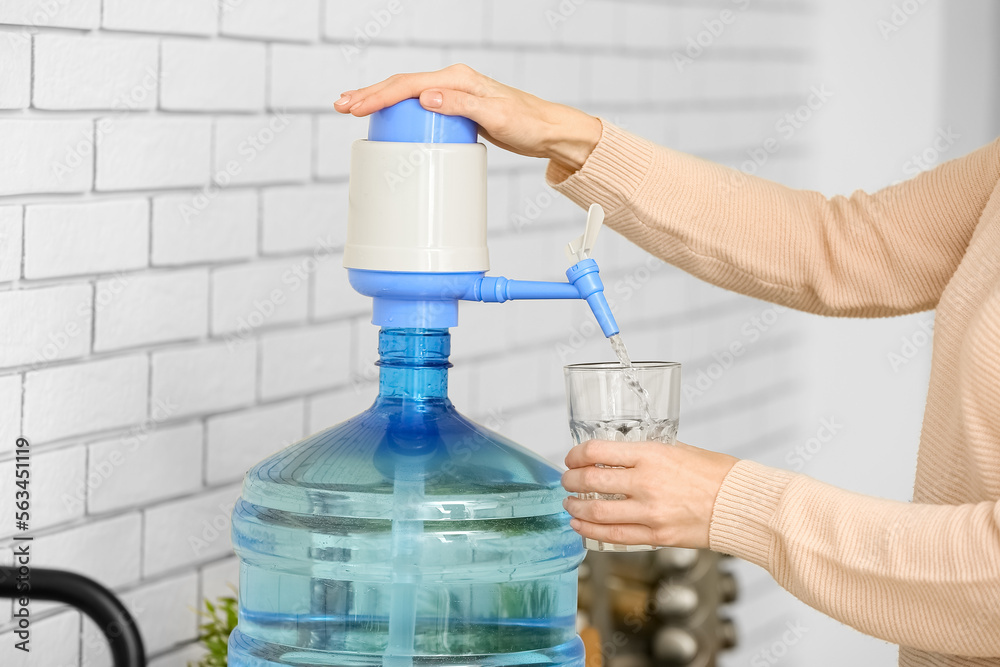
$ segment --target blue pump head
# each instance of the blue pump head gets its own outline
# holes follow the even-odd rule
[[[470,119],[459,116],[449,116],[426,110],[422,107],[418,99],[412,98],[382,109],[372,114],[369,121],[368,141],[424,143],[476,143],[478,135],[478,125]]]
[[[458,301],[463,300],[500,303],[510,300],[533,299],[583,299],[590,306],[605,336],[616,335],[619,330],[605,295],[597,263],[588,256],[603,220],[603,210],[596,204],[590,208],[586,232],[568,246],[567,253],[575,262],[566,272],[568,282],[523,281],[485,275],[485,271],[420,269],[416,270],[375,270],[347,262],[350,284],[359,293],[373,298],[373,325],[398,328],[449,328],[458,324]],[[468,118],[438,114],[424,109],[417,99],[409,99],[374,113],[370,118],[368,141],[427,144],[475,144],[477,139],[478,126]],[[446,151],[436,158],[430,157],[426,160],[442,173],[450,167],[444,163],[450,154]],[[352,199],[357,185],[359,196],[371,196],[378,186],[370,188],[352,182]],[[399,155],[413,156],[415,149],[408,149]],[[391,188],[382,194],[391,197],[395,191]],[[422,196],[441,196],[437,192]],[[386,179],[393,175],[386,171]]]

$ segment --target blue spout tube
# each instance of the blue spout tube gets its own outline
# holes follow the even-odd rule
[[[402,328],[449,328],[457,325],[458,300],[500,303],[512,300],[539,299],[585,299],[591,308],[605,336],[610,337],[620,332],[603,292],[604,288],[596,261],[587,259],[572,266],[567,272],[568,283],[555,282],[510,280],[504,277],[486,277],[482,272],[437,273],[397,272],[349,269],[350,284],[360,293],[373,298],[373,324]]]
[[[586,259],[572,266],[567,272],[568,283],[511,280],[504,277],[483,277],[475,282],[463,299],[475,301],[503,303],[510,300],[543,299],[585,299],[590,306],[605,336],[610,337],[617,334],[619,330],[609,305],[603,292],[604,287],[599,275],[599,267],[594,259]]]

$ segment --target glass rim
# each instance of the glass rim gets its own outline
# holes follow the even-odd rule
[[[616,361],[609,362],[592,362],[572,364],[564,366],[564,372],[599,371],[624,371],[626,368]],[[632,367],[636,370],[652,370],[678,368],[681,366],[680,362],[654,361],[632,361]]]

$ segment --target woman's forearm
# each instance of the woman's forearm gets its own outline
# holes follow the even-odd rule
[[[929,651],[984,657],[1000,655],[1000,503],[990,502],[954,506],[903,503],[870,497],[838,489],[808,477],[742,460],[731,469],[717,498],[710,531],[710,545],[715,550],[741,557],[766,568],[783,587],[815,608],[863,632],[892,642]]]
[[[841,316],[888,316],[933,308],[962,257],[985,205],[1000,176],[1000,140],[903,183],[870,195],[860,191],[849,197],[826,197],[816,192],[797,190],[653,144],[605,122],[602,138],[582,167],[575,171],[558,162],[550,163],[547,177],[551,185],[584,207],[595,201],[605,206],[607,224],[657,256],[705,280],[731,290],[806,311]]]

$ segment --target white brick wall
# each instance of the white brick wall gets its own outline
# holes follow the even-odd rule
[[[206,269],[192,269],[183,271],[136,276],[129,280],[107,307],[98,309],[95,324],[94,350],[103,351],[202,337],[208,332],[208,273]],[[118,279],[97,282],[97,291],[110,290]]]
[[[183,111],[260,111],[264,105],[266,65],[266,47],[262,44],[234,41],[211,42],[198,39],[171,39],[163,41],[161,49],[162,61],[161,106],[165,109]]]
[[[229,35],[267,39],[298,41],[316,41],[319,31],[317,20],[318,12],[318,0],[298,0],[294,5],[280,0],[243,0],[224,4],[222,10],[221,33]]]
[[[289,402],[230,413],[210,418],[207,423],[206,481],[211,484],[239,481],[253,465],[284,447],[297,441],[303,436],[304,404],[300,399]]]
[[[195,186],[204,184],[209,174],[211,122],[203,118],[169,118],[107,117],[97,121],[96,189],[104,191]]]
[[[81,614],[75,611],[65,611],[56,615],[41,619],[32,624],[32,642],[37,649],[29,653],[13,649],[13,635],[8,633],[3,638],[9,640],[5,646],[0,647],[0,655],[4,660],[4,664],[13,667],[38,667],[38,654],[44,651],[48,665],[78,665],[80,660],[80,641],[67,641],[67,637],[79,637],[80,632]]]
[[[128,356],[84,362],[67,366],[58,366],[29,372],[25,375],[23,418],[24,436],[39,442],[140,423],[147,415],[148,364],[145,355],[134,354]]]
[[[49,0],[20,0],[16,2],[8,2],[0,6],[0,23],[29,26],[33,28],[55,27],[89,29],[97,28],[100,20],[101,0],[75,0],[71,2],[53,2]]]
[[[24,228],[25,264],[24,268],[25,278],[46,278],[137,269],[147,266],[149,247],[149,205],[146,199],[129,199],[82,204],[41,205],[26,207]]]
[[[311,121],[307,117],[278,112],[274,115],[255,117],[227,117],[216,121],[215,150],[213,174],[217,181],[222,173],[229,175],[233,184],[306,181],[311,175]]]
[[[92,291],[89,285],[76,284],[54,287],[0,292],[0,318],[5,324],[0,331],[0,367],[11,367],[83,356],[90,348],[92,306]]]
[[[143,548],[142,570],[145,577],[171,571],[183,570],[194,563],[209,561],[231,553],[230,534],[230,513],[239,493],[239,485],[234,485],[181,500],[158,505],[145,511],[145,538]]]
[[[269,399],[346,384],[349,372],[349,349],[330,343],[347,338],[350,324],[344,322],[289,332],[269,333],[261,336],[260,394],[262,398]]]
[[[345,183],[327,186],[271,188],[264,190],[262,198],[262,252],[280,254],[297,251],[308,251],[328,246],[334,247],[343,245],[346,235],[340,212],[347,209],[347,188]]]
[[[0,457],[5,457],[11,454],[15,448],[14,442],[20,434],[21,420],[22,375],[16,374],[0,376]]]
[[[15,280],[21,275],[22,227],[23,208],[18,206],[0,206],[0,282]]]
[[[117,517],[93,521],[85,525],[66,529],[60,532],[36,538],[34,542],[35,552],[33,563],[37,566],[72,570],[93,578],[109,587],[118,587],[138,582],[140,574],[139,558],[108,557],[112,554],[135,554],[139,552],[142,520],[138,512],[130,512]]]
[[[325,47],[287,44],[276,44],[271,47],[270,58],[270,92],[269,103],[272,108],[289,109],[328,109],[338,98],[343,89],[345,74],[351,71],[351,66],[344,58],[339,48],[333,46]]]
[[[80,448],[65,448],[54,451],[38,451],[32,458],[32,472],[33,500],[31,510],[32,525],[40,529],[68,522],[84,515],[84,504],[73,497],[66,495],[69,487],[84,476],[86,465],[86,451]],[[11,502],[5,507],[0,508],[0,537],[10,537],[17,533],[14,524],[15,507]],[[0,473],[7,479],[14,479],[14,460],[0,463]]]
[[[76,569],[116,589],[136,613],[155,667],[175,667],[197,658],[195,603],[199,596],[216,597],[237,581],[227,517],[245,470],[290,441],[332,425],[370,406],[376,393],[375,342],[368,301],[350,290],[342,265],[350,144],[366,135],[366,122],[332,112],[338,94],[403,70],[429,69],[462,60],[505,82],[585,108],[651,138],[735,164],[819,78],[808,0],[750,8],[720,39],[719,48],[679,73],[671,56],[693,29],[721,9],[643,1],[423,0],[0,0],[0,111],[0,164],[0,479],[9,478],[14,438],[23,433],[37,445],[39,564]],[[559,461],[566,445],[561,364],[611,356],[603,339],[576,339],[588,315],[581,303],[465,305],[453,343],[452,395],[458,405]],[[542,163],[489,148],[489,205],[493,270],[515,278],[562,279],[564,243],[577,234],[584,215],[541,183]],[[674,357],[698,369],[756,307],[666,269],[619,306],[619,317],[634,357]],[[791,357],[777,345],[765,347],[726,377],[684,425],[707,446],[751,447],[752,437],[796,429],[789,396],[765,395],[750,409],[740,398],[766,388]],[[47,606],[34,623],[42,664],[76,667],[108,664],[106,651],[89,622]],[[606,230],[598,250],[609,285],[629,280],[646,255]],[[795,151],[775,156],[762,171],[774,175],[803,173],[812,145],[796,137]],[[9,547],[9,505],[0,504],[0,559]],[[9,606],[0,606],[0,652],[10,645]],[[733,417],[711,421],[706,414],[732,406]],[[538,208],[527,226],[514,225],[532,206]],[[769,602],[788,605],[783,593],[769,593]],[[0,664],[27,664],[1,652]],[[781,346],[795,350],[794,327]]]
[[[4,66],[0,72],[0,109],[18,109],[26,107],[30,102],[31,70],[31,43],[30,39],[21,38],[16,32],[0,31],[0,62],[4,62]]]
[[[143,636],[146,651],[151,654],[159,654],[181,643],[193,640],[199,634],[196,625],[198,620],[190,610],[197,605],[198,578],[196,572],[159,580],[152,584],[141,586],[121,596],[122,602],[134,617]],[[96,624],[85,618],[83,633],[83,667],[113,666],[107,643]]]
[[[49,120],[26,120],[3,117],[0,121],[0,144],[6,148],[0,152],[0,171],[4,176],[0,181],[0,195],[41,193],[81,192],[90,188],[93,180],[93,122],[85,119]]]
[[[253,402],[256,367],[256,349],[254,340],[233,346],[223,343],[191,346],[152,354],[152,381],[151,396],[154,403],[160,403],[171,407],[172,415],[180,416],[207,413],[239,407]]]
[[[214,34],[217,30],[219,6],[215,0],[103,0],[103,19],[102,24],[105,29],[161,33],[174,33],[204,35]]]
[[[304,271],[301,258],[284,258],[279,260],[243,264],[214,271],[212,279],[212,314],[211,327],[213,335],[234,333],[242,337],[254,330],[305,319],[308,307],[308,275]]]
[[[152,234],[152,264],[157,265],[178,265],[192,263],[207,263],[252,258],[257,250],[257,233],[258,201],[256,192],[249,191],[218,192],[212,199],[185,194],[156,197],[153,201]]]
[[[34,78],[33,101],[35,107],[42,109],[104,109],[121,108],[144,109],[152,108],[156,105],[155,90],[157,75],[157,40],[150,38],[94,37],[57,34],[43,34],[35,36],[34,49]]]
[[[73,499],[83,495],[90,513],[102,513],[150,503],[155,501],[196,492],[201,488],[202,479],[203,427],[199,422],[170,427],[137,429],[124,435],[92,443],[88,448],[86,484],[82,488],[84,493],[78,493],[76,487],[69,487]],[[147,473],[152,470],[158,471],[154,477]]]

